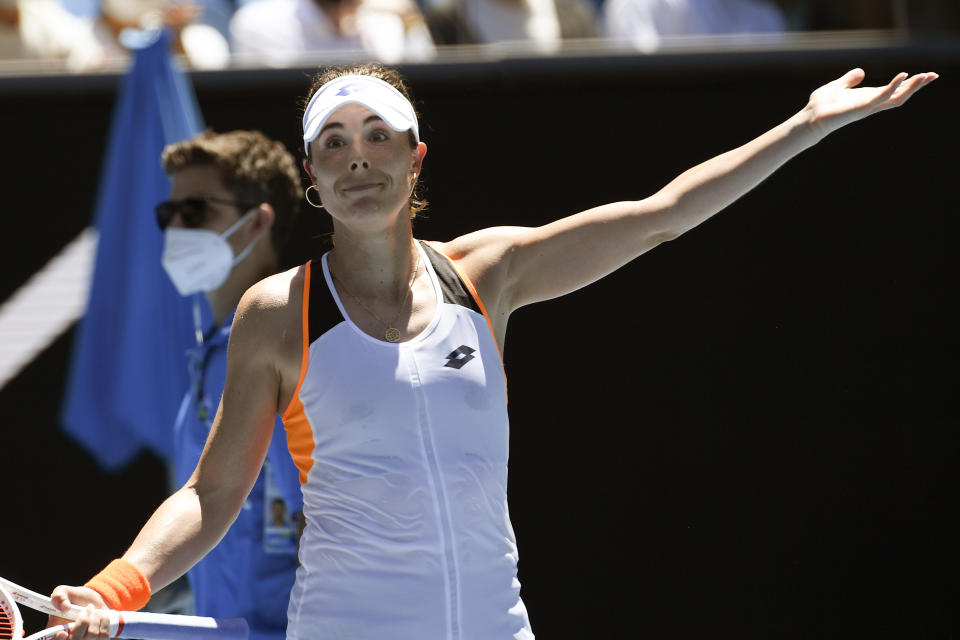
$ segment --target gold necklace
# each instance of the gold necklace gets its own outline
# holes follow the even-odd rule
[[[381,318],[350,291],[340,279],[330,269],[330,273],[333,278],[348,295],[368,313],[386,327],[384,337],[385,341],[392,343],[400,342],[401,332],[393,326],[396,322],[405,306],[417,274],[420,262],[420,253],[417,249],[417,257],[410,281],[405,293],[404,298],[397,312],[392,321],[388,323]]]

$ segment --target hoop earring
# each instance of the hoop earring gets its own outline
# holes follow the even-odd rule
[[[315,208],[322,209],[325,207],[321,204],[314,204],[309,197],[309,193],[311,189],[317,190],[318,198],[319,203],[319,190],[315,184],[311,184],[305,191],[305,198],[310,205]]]

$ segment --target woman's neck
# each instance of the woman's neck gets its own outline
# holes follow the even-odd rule
[[[377,298],[385,302],[397,301],[405,295],[409,286],[418,251],[413,240],[411,227],[408,223],[403,230],[388,234],[352,234],[339,229],[336,233],[336,242],[328,257],[328,265],[336,278],[355,296],[366,298]]]

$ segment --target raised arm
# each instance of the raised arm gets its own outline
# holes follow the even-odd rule
[[[860,69],[855,69],[814,91],[805,107],[791,118],[751,141],[687,170],[653,195],[641,200],[608,204],[535,228],[492,228],[459,238],[446,244],[446,251],[460,261],[463,268],[477,279],[482,296],[489,298],[488,307],[494,307],[494,320],[503,326],[510,312],[523,305],[563,295],[599,279],[662,242],[676,238],[717,213],[760,183],[788,160],[842,126],[880,111],[899,106],[938,75],[926,72],[909,77],[901,72],[887,86],[857,88],[865,73]]]

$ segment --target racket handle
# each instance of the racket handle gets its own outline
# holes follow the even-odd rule
[[[158,614],[143,612],[110,612],[110,637],[121,638],[141,638],[151,640],[247,640],[249,633],[248,624],[244,618],[221,618],[217,619],[208,617]]]

